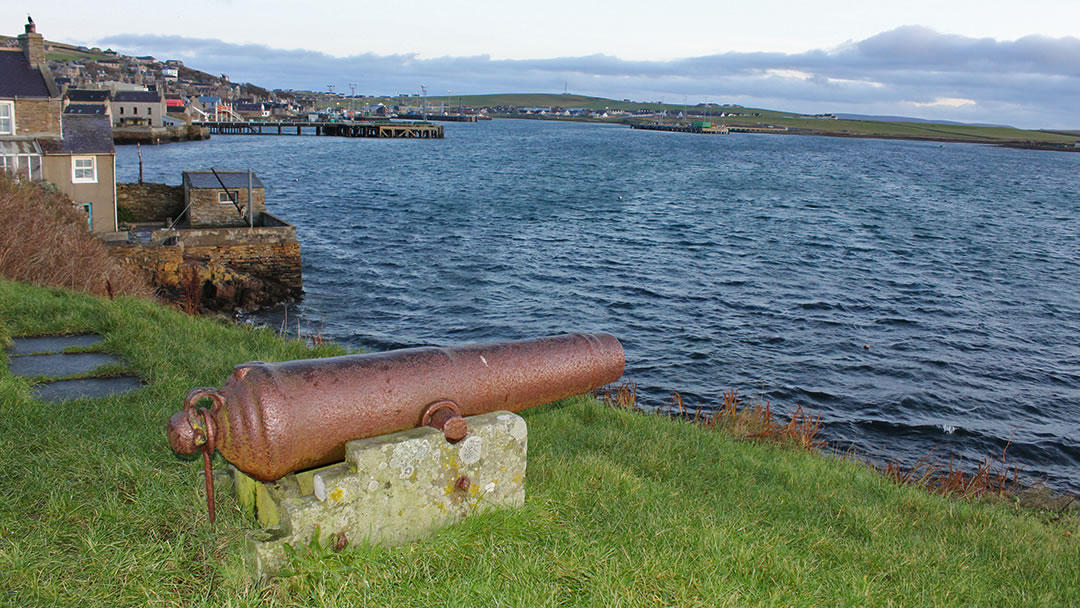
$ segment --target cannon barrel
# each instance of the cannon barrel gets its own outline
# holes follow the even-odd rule
[[[168,442],[177,453],[190,454],[201,449],[209,468],[209,456],[215,448],[238,469],[261,481],[274,481],[290,473],[345,459],[345,442],[426,425],[442,429],[448,440],[460,440],[468,431],[463,417],[501,410],[516,411],[590,391],[616,380],[623,374],[625,360],[621,344],[612,334],[574,334],[535,339],[440,348],[424,347],[378,353],[272,363],[252,362],[238,365],[222,389],[198,388],[188,394],[182,411],[173,415],[168,426]],[[214,402],[210,409],[196,407],[203,398]]]

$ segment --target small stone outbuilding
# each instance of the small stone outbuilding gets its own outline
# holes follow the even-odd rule
[[[188,209],[189,225],[194,226],[245,226],[249,224],[248,209],[249,173],[245,171],[185,171],[183,175],[184,204]],[[251,174],[251,200],[256,226],[262,215],[266,213],[265,198],[265,186],[258,176]]]

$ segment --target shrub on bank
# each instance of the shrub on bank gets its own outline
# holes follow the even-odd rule
[[[88,232],[86,218],[74,205],[68,197],[46,183],[18,180],[0,170],[0,277],[42,286],[60,287],[96,295],[127,295],[151,298],[154,292],[147,279],[124,267],[108,253],[107,246]]]

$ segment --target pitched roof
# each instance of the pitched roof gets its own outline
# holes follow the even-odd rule
[[[51,97],[56,95],[55,85],[51,75],[46,79],[42,69],[31,67],[25,56],[21,50],[0,50],[0,98],[23,97]]]
[[[62,127],[64,136],[62,140],[50,139],[41,139],[39,142],[46,154],[110,154],[115,152],[112,135],[112,127],[110,119],[103,115],[91,115],[65,114],[62,118]]]
[[[97,104],[81,103],[70,105],[64,109],[64,114],[97,115],[105,115],[106,111],[106,106],[103,104]]]
[[[103,102],[108,100],[109,94],[109,90],[75,89],[69,89],[66,94],[67,100],[78,102]]]
[[[113,101],[118,102],[157,103],[161,101],[161,97],[158,92],[146,91],[117,91],[113,96]]]
[[[191,188],[202,189],[220,189],[222,181],[227,188],[243,189],[248,187],[248,173],[244,171],[223,171],[219,170],[215,173],[222,179],[220,183],[212,171],[183,171],[183,183]],[[256,188],[265,188],[263,182],[253,172],[252,177],[252,185]]]

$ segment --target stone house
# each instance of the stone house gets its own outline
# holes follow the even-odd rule
[[[245,226],[249,224],[248,208],[249,173],[242,171],[184,171],[182,179],[185,206],[188,210],[188,223],[192,226]],[[251,174],[251,195],[254,214],[254,223],[258,226],[259,218],[266,213],[265,198],[265,186],[256,175]]]
[[[46,155],[43,178],[56,185],[72,199],[87,215],[88,227],[95,232],[117,232],[115,164],[115,152],[110,118],[105,115],[103,106],[99,106],[101,113],[65,113],[62,117],[63,138],[59,139],[40,139],[41,146]]]
[[[124,91],[118,90],[113,94],[111,102],[111,110],[114,126],[142,126],[159,127],[163,126],[162,116],[165,112],[165,103],[160,93],[155,91]]]
[[[95,232],[116,232],[115,157],[111,129],[106,116],[95,113],[64,115],[63,101],[45,61],[44,40],[30,21],[18,38],[20,49],[0,49],[0,168],[23,178],[48,180],[69,196],[77,206],[87,212],[89,227]]]

